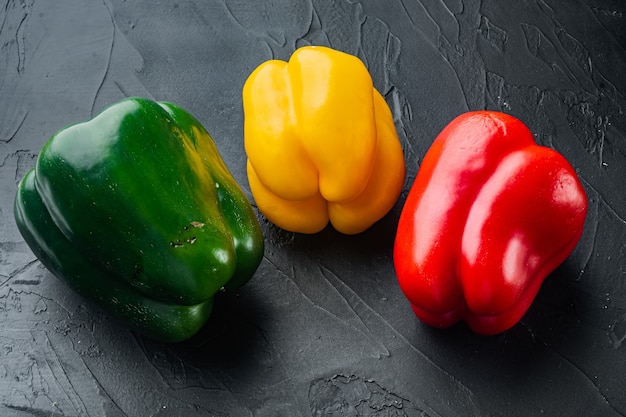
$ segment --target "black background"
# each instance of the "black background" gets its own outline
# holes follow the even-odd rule
[[[5,0],[0,6],[0,416],[626,416],[626,99],[626,3],[616,0],[461,1],[457,0],[298,0],[246,1]],[[193,339],[177,345],[161,344],[139,337],[75,294],[43,268],[21,238],[13,221],[12,206],[17,182],[34,163],[42,144],[63,126],[87,119],[124,96],[142,96],[176,103],[194,114],[212,135],[231,172],[250,196],[245,170],[241,89],[251,70],[269,58],[287,59],[297,46],[328,45],[362,58],[392,109],[408,166],[404,193],[391,213],[364,234],[344,237],[330,228],[312,237],[284,232],[260,218],[266,239],[266,255],[253,280],[236,294],[219,297],[210,323]],[[398,215],[422,157],[439,131],[460,112],[485,108],[504,111],[523,120],[535,134],[538,143],[555,148],[576,168],[591,201],[584,234],[576,250],[546,281],[526,316],[510,331],[494,337],[476,336],[462,324],[444,331],[427,328],[416,319],[396,282],[391,255]]]

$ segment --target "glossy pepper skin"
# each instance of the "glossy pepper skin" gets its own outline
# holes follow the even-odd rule
[[[14,206],[16,223],[25,240],[44,266],[80,294],[91,299],[136,330],[152,338],[168,342],[182,341],[192,336],[204,325],[210,315],[215,294],[222,289],[234,289],[246,283],[256,271],[263,255],[264,246],[263,237],[253,209],[225,165],[213,141],[200,123],[187,112],[174,104],[130,97],[112,105],[91,120],[62,129],[45,144],[33,169],[26,174],[19,184]]]
[[[289,61],[270,60],[262,64],[251,73],[243,88],[244,128],[245,147],[248,158],[248,178],[253,196],[260,211],[272,222],[285,230],[303,233],[315,233],[323,229],[330,221],[336,230],[346,234],[356,234],[365,230],[381,218],[392,208],[400,194],[405,179],[405,167],[401,145],[398,139],[390,109],[382,96],[373,86],[371,77],[365,66],[357,57],[325,47],[304,47],[295,51]]]
[[[424,158],[401,213],[394,248],[394,263],[400,286],[418,318],[430,325],[444,328],[464,319],[475,332],[488,335],[503,332],[518,322],[528,309],[544,280],[573,250],[581,236],[587,209],[587,197],[574,170],[564,157],[552,149],[535,144],[532,134],[521,121],[502,113],[486,111],[465,113],[453,120],[438,136]]]

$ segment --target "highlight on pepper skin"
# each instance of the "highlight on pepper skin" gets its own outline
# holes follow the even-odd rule
[[[574,169],[562,155],[550,148],[537,145],[531,132],[520,120],[501,112],[479,111],[461,114],[442,130],[423,159],[400,216],[394,248],[394,264],[399,284],[418,318],[432,326],[444,328],[463,320],[477,333],[489,335],[503,332],[516,324],[527,311],[546,277],[569,256],[582,235],[588,205],[587,197]]]
[[[321,231],[330,222],[336,230],[346,234],[357,234],[367,229],[389,212],[398,199],[404,183],[405,173],[404,155],[395,128],[391,112],[383,96],[375,89],[367,67],[356,57],[330,48],[314,46],[301,48],[295,51],[289,61],[270,60],[263,63],[251,73],[243,88],[244,132],[248,178],[252,194],[259,210],[272,222],[285,230],[302,233],[315,233]]]

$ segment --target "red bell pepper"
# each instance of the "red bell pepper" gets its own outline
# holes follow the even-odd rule
[[[496,334],[507,330],[518,322],[529,308],[545,278],[568,257],[581,237],[587,209],[587,196],[573,168],[562,155],[552,149],[537,145],[530,130],[518,119],[502,113],[487,111],[468,112],[453,120],[438,136],[424,158],[401,213],[394,248],[394,264],[400,286],[419,319],[432,326],[444,328],[463,320],[478,334]]]

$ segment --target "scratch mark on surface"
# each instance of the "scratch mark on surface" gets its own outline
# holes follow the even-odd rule
[[[42,333],[46,336],[44,341],[38,340],[39,345],[42,341],[47,348],[44,359],[48,367],[52,372],[55,380],[56,380],[67,399],[72,405],[75,411],[78,411],[80,415],[84,415],[89,416],[90,414],[87,409],[83,400],[69,377],[68,373],[63,367],[54,345],[49,339],[47,333]],[[58,367],[60,372],[55,372],[55,368]],[[48,357],[50,354],[52,361]]]
[[[359,332],[372,338],[373,334],[370,329],[377,322],[382,326],[382,330],[389,331],[392,333],[392,338],[383,338],[387,340],[395,339],[400,341],[412,351],[422,358],[452,381],[464,391],[471,394],[471,390],[466,387],[455,377],[430,358],[421,350],[410,342],[405,336],[400,333],[389,323],[381,316],[365,303],[353,290],[348,287],[330,270],[326,267],[319,265],[322,275],[342,299],[352,310],[360,321],[365,327],[367,331],[355,328],[354,324],[347,323],[350,327],[354,328]],[[291,274],[285,272],[283,268],[275,262],[268,258],[265,259],[279,272],[292,281],[300,290],[301,295],[312,305],[327,312],[345,324],[346,321],[316,303],[308,296],[304,292],[294,280],[295,273],[295,269],[291,267]],[[355,308],[351,305],[347,298],[342,295],[342,291],[349,295],[353,298],[374,321],[370,320],[365,321],[357,312]],[[389,349],[383,345],[386,354],[390,354]],[[327,270],[327,275],[322,272]],[[380,337],[377,339],[384,339]]]
[[[593,71],[593,66],[590,54],[579,41],[572,36],[562,27],[558,27],[556,31],[557,38],[568,54],[587,76],[591,76]]]
[[[38,409],[31,407],[14,405],[10,404],[1,404],[6,408],[12,410],[18,411],[21,413],[27,413],[31,416],[36,417],[44,417],[55,416],[46,410]]]
[[[27,109],[23,111],[12,132],[9,132],[7,136],[4,138],[0,138],[0,141],[2,141],[6,143],[10,142],[15,136],[23,125],[28,115],[29,111]]]
[[[554,45],[541,29],[534,25],[527,23],[520,23],[523,32],[525,41],[529,53],[549,67],[553,73],[560,73],[568,78],[571,83],[576,83],[576,78],[569,70],[565,71],[562,67],[553,57],[559,56]]]
[[[566,363],[570,366],[580,375],[592,386],[599,397],[614,411],[619,415],[621,415],[620,410],[613,405],[609,400],[605,394],[603,394],[600,387],[596,381],[593,380],[598,377],[594,378],[589,375],[581,368],[568,358],[562,353],[557,350],[553,349],[550,345],[543,341],[540,341],[543,345],[559,357]]]
[[[92,380],[96,382],[98,386],[101,391],[106,397],[116,408],[116,410],[120,412],[123,417],[129,417],[129,415],[125,412],[123,410],[114,398],[110,395],[108,391],[103,384],[101,384],[97,375],[93,373],[93,372],[82,356],[81,357],[81,361],[92,377]]]
[[[329,273],[330,279],[324,274],[322,274],[340,295],[344,291],[357,301],[359,305],[368,316],[378,322],[382,326],[384,330],[390,331],[393,335],[393,339],[400,340],[404,345],[409,347],[414,352],[427,361],[431,365],[445,376],[470,397],[472,396],[472,391],[465,386],[462,382],[449,372],[444,369],[437,363],[427,356],[424,352],[414,345],[400,333],[388,322],[368,305],[333,273],[327,267],[319,266]],[[349,305],[364,326],[368,329],[368,333],[371,335],[370,327],[375,324],[372,320],[364,320],[352,305]],[[392,340],[388,337],[379,337],[374,338],[374,340]],[[385,347],[389,356],[391,352]]]
[[[488,41],[491,45],[501,53],[505,53],[505,47],[507,43],[508,39],[508,35],[506,31],[494,24],[488,17],[483,15],[480,19],[479,32],[484,39]]]
[[[592,184],[587,181],[585,181],[589,188],[594,191],[597,195],[600,202],[608,209],[609,213],[615,217],[619,222],[625,225],[626,225],[626,219],[621,216],[616,210],[616,209],[609,204],[605,198]]]
[[[603,22],[600,16],[604,16],[612,18],[619,19],[623,18],[623,13],[620,11],[595,7],[593,7],[592,10],[597,22],[604,28],[606,33],[624,50],[626,50],[626,44],[623,44],[624,40],[616,38],[614,33],[607,27],[605,22]]]
[[[440,43],[442,38],[447,40],[448,43],[458,45],[460,42],[459,37],[460,25],[454,14],[443,1],[439,0],[421,0],[425,13],[436,28],[437,28]],[[426,1],[430,4],[426,4],[425,1]]]
[[[355,292],[342,282],[333,271],[323,265],[318,265],[321,274],[329,284],[333,287],[336,292],[345,302],[347,306],[354,314],[364,329],[355,329],[363,334],[371,340],[379,344],[384,356],[389,356],[390,352],[382,341],[377,341],[377,339],[372,333],[368,325],[362,316],[366,314],[374,316],[377,319],[387,324],[382,317],[364,302]],[[345,323],[352,327],[356,327],[353,324]],[[344,322],[346,320],[338,319]]]
[[[24,71],[25,61],[25,48],[24,41],[25,37],[24,32],[27,21],[28,21],[32,11],[32,1],[28,4],[22,3],[24,10],[24,14],[18,25],[16,32],[17,58],[18,58],[16,71],[20,74]]]
[[[223,4],[226,11],[230,17],[239,27],[243,29],[247,29],[237,18],[233,12],[233,11],[229,5],[227,0],[221,0],[222,5]]]
[[[0,281],[0,287],[2,287],[10,281],[15,276],[20,274],[27,269],[32,265],[40,261],[36,260],[38,259],[34,259],[21,267],[10,273],[8,276],[4,275],[0,275],[1,276],[6,279],[4,279],[1,283]]]
[[[404,13],[408,18],[412,26],[417,27],[416,23],[408,9],[406,5],[404,0],[401,0],[400,3],[401,4],[404,11]]]
[[[473,33],[481,34],[481,15],[478,4],[463,10],[463,13],[456,15],[451,15],[455,22],[455,26],[459,28],[458,40],[451,42],[444,36],[439,37],[438,51],[441,56],[448,64],[454,73],[455,78],[460,90],[463,95],[463,101],[467,109],[485,108],[484,97],[485,81],[483,78],[485,71],[485,65],[480,55],[476,50],[476,39],[472,36],[469,41],[462,36],[461,31],[467,28]]]
[[[107,53],[106,63],[105,67],[104,72],[99,82],[93,99],[91,108],[90,113],[92,117],[94,114],[96,99],[99,95],[102,88],[109,73],[113,54],[113,50],[115,43],[116,34],[117,30],[113,12],[108,0],[102,0],[105,8],[106,8],[111,20],[112,32],[110,37],[111,41]]]

